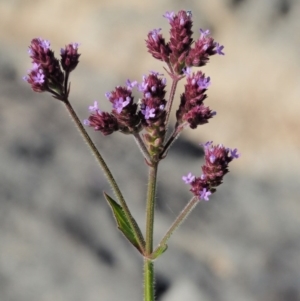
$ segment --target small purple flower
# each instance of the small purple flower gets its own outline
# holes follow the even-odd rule
[[[210,77],[204,78],[206,77],[201,77],[197,82],[199,88],[205,90],[203,89],[207,89],[210,85],[211,83],[210,81]]]
[[[235,148],[236,149],[231,150],[233,149],[229,149],[230,153],[230,155],[231,157],[236,159],[240,157],[240,154],[239,154],[237,149]]]
[[[38,38],[39,42],[40,42],[40,46],[46,51],[46,50],[50,49],[50,41],[48,40],[44,40],[40,38]]]
[[[138,89],[140,92],[144,92],[147,88],[148,87],[148,83],[146,81],[147,78],[144,74],[142,83],[138,85]]]
[[[141,110],[142,114],[144,115],[146,120],[148,120],[150,118],[154,118],[155,116],[155,109],[153,108],[150,109],[147,105],[145,108]]]
[[[40,69],[40,64],[34,62],[32,65],[32,67],[29,71],[29,72],[32,71],[38,71],[39,67]]]
[[[188,77],[192,76],[191,75],[191,72],[192,68],[188,67],[187,67],[183,69],[183,73]]]
[[[157,77],[159,76],[163,76],[165,74],[160,74],[159,72],[155,71],[151,70],[153,71],[150,71],[150,75],[151,74]]]
[[[200,38],[202,39],[210,35],[210,30],[208,29],[206,30],[200,29],[201,37]]]
[[[111,92],[107,92],[106,91],[105,96],[109,101],[112,94]]]
[[[168,19],[170,21],[172,21],[174,19],[175,13],[173,12],[167,12],[162,16]]]
[[[224,46],[219,44],[219,43],[216,42],[214,46],[216,47],[216,53],[220,55],[225,55],[225,53],[221,51],[224,49]]]
[[[42,92],[47,90],[47,78],[45,75],[44,71],[38,63],[33,63],[32,68],[29,70],[27,75],[23,77],[23,80],[30,84],[32,88],[35,92]]]
[[[204,188],[199,192],[199,196],[200,200],[202,200],[209,201],[209,197],[211,194],[211,192],[205,188]]]
[[[201,147],[202,145],[205,150],[209,149],[213,142],[214,141],[208,141],[204,144],[201,143],[199,144]]]
[[[78,49],[78,48],[80,45],[80,43],[76,42],[72,43],[72,45],[74,50]]]
[[[32,79],[35,84],[43,84],[45,81],[45,75],[44,75],[42,70],[41,69],[35,74],[37,75],[32,75]]]
[[[126,84],[128,89],[131,90],[136,86],[137,86],[138,82],[137,84],[137,81],[131,81],[128,79],[127,78]]]
[[[151,88],[151,92],[156,92],[156,88],[157,90],[156,86],[152,86]]]
[[[209,161],[213,164],[215,162],[216,158],[216,156],[212,154],[212,155],[209,156]]]
[[[119,115],[122,111],[122,109],[128,105],[130,101],[130,97],[127,97],[125,101],[124,101],[123,97],[118,98],[120,99],[115,100],[114,104],[113,102],[113,107],[117,112]]]
[[[96,101],[94,101],[94,105],[88,107],[88,110],[91,112],[99,112],[100,113],[101,112],[98,107],[98,102]]]
[[[84,119],[86,120],[83,120],[83,124],[87,126],[90,126],[91,124],[89,120],[88,119]]]
[[[161,30],[161,28],[157,29],[152,29],[154,30],[150,31],[150,34],[154,41],[155,39],[156,43],[159,39],[159,35]]]
[[[189,184],[193,182],[195,178],[195,176],[190,172],[187,176],[183,176],[182,179],[185,183],[185,184]]]
[[[33,50],[29,47],[28,49],[28,53],[30,57],[34,55],[34,54]]]

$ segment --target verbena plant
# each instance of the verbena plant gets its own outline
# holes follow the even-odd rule
[[[163,75],[153,71],[143,78],[141,82],[127,80],[125,86],[118,86],[113,90],[104,94],[112,106],[111,112],[104,112],[99,109],[97,101],[88,108],[90,113],[87,119],[81,122],[69,101],[70,87],[69,76],[79,63],[78,43],[72,43],[61,49],[60,56],[58,60],[51,49],[49,41],[38,38],[32,40],[28,51],[33,64],[24,80],[28,82],[35,92],[48,92],[56,99],[64,104],[88,145],[97,159],[115,195],[116,201],[104,191],[104,196],[111,208],[119,229],[144,258],[144,301],[153,301],[155,297],[154,276],[154,260],[163,254],[167,249],[167,242],[171,236],[193,209],[201,200],[208,201],[211,195],[222,182],[224,176],[228,171],[228,165],[234,159],[240,157],[236,149],[227,148],[220,144],[215,146],[211,141],[202,144],[205,155],[205,162],[202,168],[202,173],[197,176],[189,173],[181,179],[189,186],[193,196],[177,217],[157,246],[153,245],[153,236],[157,174],[159,163],[166,158],[171,146],[185,128],[195,129],[200,125],[206,124],[216,113],[204,104],[207,90],[211,83],[210,78],[200,71],[192,72],[192,67],[201,67],[207,64],[211,56],[216,54],[223,55],[223,47],[212,38],[209,31],[200,29],[199,37],[194,41],[192,37],[192,12],[182,10],[177,13],[168,12],[163,15],[170,23],[170,41],[166,42],[158,28],[149,32],[146,41],[148,52],[156,59],[161,61],[166,65],[164,69],[171,79],[171,84],[168,98],[166,98],[166,80]],[[146,202],[146,229],[144,234],[133,217],[126,201],[108,166],[87,132],[84,125],[100,132],[105,136],[117,132],[133,135],[137,144],[143,155],[149,174]],[[177,86],[180,79],[185,81],[184,91],[180,96],[180,103],[176,111],[176,123],[170,135],[166,135],[169,124],[169,119]],[[133,95],[133,89],[137,89],[143,96],[136,102]]]

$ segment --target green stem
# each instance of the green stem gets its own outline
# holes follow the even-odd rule
[[[155,198],[157,178],[158,163],[154,163],[153,165],[149,167],[149,179],[147,196],[146,217],[146,241],[144,261],[144,301],[154,301],[154,293],[155,289],[154,278],[154,268],[153,263],[150,257],[152,253],[153,249],[153,240],[154,220]]]
[[[181,132],[184,128],[184,126],[176,126],[174,130],[170,137],[168,139],[160,155],[160,158],[162,158],[166,157],[167,153],[171,146],[179,136]]]
[[[147,197],[146,218],[146,245],[145,247],[146,255],[150,255],[152,253],[153,249],[153,235],[154,219],[155,197],[156,190],[157,172],[157,167],[158,167],[157,163],[154,163],[153,165],[149,167],[149,175],[148,190]]]
[[[95,156],[99,164],[102,168],[106,177],[119,201],[126,217],[131,227],[134,231],[134,234],[138,242],[141,251],[144,251],[145,245],[144,239],[142,234],[136,222],[132,216],[130,211],[124,198],[111,172],[100,153],[88,134],[85,129],[73,108],[68,99],[64,99],[63,101],[68,111],[75,123],[81,134]]]
[[[151,259],[147,258],[144,258],[144,301],[154,301],[154,297],[155,295],[154,290],[155,286],[154,279],[154,265]]]
[[[165,123],[166,127],[168,126],[169,118],[171,111],[174,98],[176,90],[176,89],[178,82],[182,77],[181,78],[175,77],[171,78],[173,79],[171,88],[168,103],[167,101],[166,110],[167,114]]]
[[[174,232],[183,222],[195,207],[198,204],[199,200],[197,197],[193,197],[184,208],[173,223],[169,229],[160,242],[158,246],[154,252],[152,253],[154,253],[158,250],[160,246],[165,246],[168,240]]]

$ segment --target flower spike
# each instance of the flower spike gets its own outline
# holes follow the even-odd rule
[[[182,177],[185,183],[192,185],[190,191],[200,200],[204,200],[208,201],[211,194],[216,191],[216,187],[220,185],[223,181],[223,177],[229,172],[228,167],[229,163],[240,156],[237,152],[237,149],[232,150],[221,145],[214,146],[211,140],[202,145],[204,147],[205,157],[205,163],[202,167],[202,175],[199,177],[192,176],[190,172],[186,177]]]

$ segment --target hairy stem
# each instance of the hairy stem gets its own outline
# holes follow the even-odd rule
[[[147,258],[144,258],[144,301],[154,301],[155,295],[155,289],[154,270],[154,265],[151,259]]]
[[[183,222],[192,211],[195,207],[198,204],[199,200],[197,197],[193,197],[184,208],[175,220],[169,229],[160,242],[158,247],[156,249],[154,252],[159,248],[159,246],[165,246],[168,240],[174,232]]]
[[[167,114],[165,124],[167,128],[169,120],[169,119],[171,111],[174,98],[176,90],[176,89],[178,82],[181,78],[176,77],[172,77],[172,79],[173,79],[171,88],[168,103],[167,101],[166,110]]]
[[[179,136],[184,127],[183,126],[179,126],[177,127],[176,127],[164,146],[164,148],[161,153],[160,156],[160,158],[164,158],[166,155],[171,146]]]
[[[145,245],[144,239],[142,234],[138,226],[133,218],[125,200],[111,172],[107,165],[102,156],[88,134],[85,129],[73,108],[68,99],[63,100],[63,101],[68,111],[75,123],[78,129],[82,135],[85,141],[88,145],[95,156],[104,173],[114,192],[119,201],[122,208],[127,219],[131,226],[134,231],[134,234],[138,242],[141,251],[144,251]]]
[[[153,237],[154,219],[155,197],[156,190],[157,172],[157,167],[158,167],[157,163],[154,163],[153,166],[149,166],[149,175],[148,190],[147,197],[146,218],[146,248],[145,246],[146,255],[150,255],[152,253],[153,249]]]
[[[158,163],[154,163],[153,165],[149,167],[149,177],[147,197],[146,218],[146,241],[144,263],[144,301],[154,301],[155,288],[154,273],[154,268],[153,263],[150,257],[153,250],[153,241],[154,219],[155,199],[156,191],[157,175]]]

